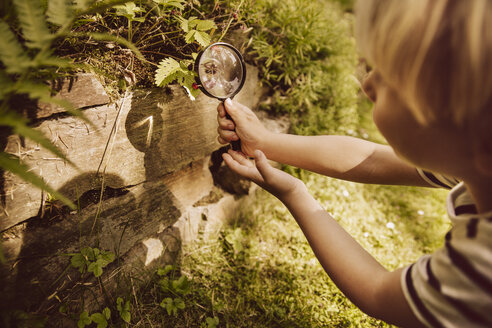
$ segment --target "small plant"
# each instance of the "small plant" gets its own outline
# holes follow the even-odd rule
[[[94,313],[89,316],[89,313],[86,311],[84,311],[80,314],[79,319],[77,323],[78,328],[83,328],[89,325],[94,322],[97,326],[97,328],[106,328],[108,325],[108,320],[110,320],[111,316],[111,312],[109,308],[105,307],[102,312],[98,312]]]
[[[103,272],[103,268],[107,266],[110,263],[114,261],[115,257],[114,253],[103,251],[101,251],[97,248],[85,247],[78,253],[71,254],[71,264],[73,267],[78,269],[80,273],[91,272],[93,273],[95,277],[100,277]]]
[[[181,310],[185,309],[185,304],[183,300],[179,297],[174,298],[168,297],[167,296],[160,304],[160,306],[166,310],[168,314],[169,315],[173,314],[176,318],[179,310]]]
[[[121,319],[125,322],[129,324],[131,320],[131,311],[130,313],[131,308],[130,301],[126,301],[126,302],[120,297],[118,297],[117,300],[117,309],[120,315]]]
[[[232,248],[235,255],[237,255],[243,251],[244,250],[243,243],[244,237],[245,237],[241,228],[237,228],[225,235],[225,240]]]
[[[141,16],[137,16],[137,14],[145,13],[145,9],[138,6],[133,2],[128,2],[122,5],[115,6],[116,10],[116,15],[125,17],[128,21],[128,41],[131,42],[133,38],[132,25],[134,21],[143,23],[145,21],[145,17]]]
[[[189,60],[183,60],[179,62],[172,58],[166,58],[160,62],[156,71],[155,78],[155,84],[158,86],[163,87],[174,81],[175,81],[185,88],[190,94],[191,96],[195,97],[199,94],[199,90],[195,86],[195,79],[196,73],[188,68],[191,65],[193,65],[193,61]]]
[[[219,319],[216,317],[210,318],[212,317],[207,317],[204,324],[203,322],[201,326],[205,328],[216,328],[219,323]]]
[[[179,310],[185,309],[185,304],[183,297],[189,294],[191,290],[190,282],[187,277],[183,275],[176,279],[174,279],[174,273],[176,272],[176,268],[172,265],[168,265],[164,268],[158,269],[157,273],[160,278],[158,282],[159,288],[164,294],[169,296],[164,298],[159,305],[167,311],[168,315],[172,315],[176,317]]]

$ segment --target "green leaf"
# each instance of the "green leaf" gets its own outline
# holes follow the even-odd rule
[[[200,31],[196,31],[196,32],[194,35],[195,40],[201,45],[204,47],[208,46],[210,44],[211,40],[210,34],[209,36],[208,33]]]
[[[164,276],[168,274],[170,272],[176,268],[172,265],[166,265],[165,268],[160,268],[157,270],[157,274],[160,276]]]
[[[78,253],[74,255],[73,255],[71,259],[71,265],[76,268],[80,268],[79,269],[82,274],[85,268],[86,264],[86,260],[84,256],[82,254]]]
[[[62,26],[70,21],[74,17],[73,13],[72,8],[69,0],[48,0],[48,6],[46,14],[47,16],[47,20],[55,25]]]
[[[0,35],[3,35],[0,39],[0,61],[4,64],[6,72],[12,74],[18,73],[19,74],[24,72],[31,64],[31,60],[24,50],[14,34],[13,33],[7,23],[0,19]]]
[[[153,0],[153,2],[161,6],[162,6],[163,9],[167,7],[173,7],[177,8],[181,10],[184,10],[184,5],[182,4],[186,1],[184,0]]]
[[[23,164],[15,157],[9,154],[0,151],[0,167],[7,171],[9,171],[18,176],[25,181],[32,184],[37,187],[48,192],[55,197],[61,201],[72,209],[76,209],[75,205],[67,198],[44,182],[44,180],[37,175],[30,171],[30,168]]]
[[[110,252],[107,252],[103,251],[102,253],[101,251],[100,258],[102,259],[108,264],[114,261],[115,257],[114,253]]]
[[[13,2],[16,7],[18,19],[23,33],[23,37],[27,40],[26,45],[31,48],[36,48],[40,49],[46,45],[52,38],[52,36],[47,27],[44,17],[43,8],[40,1],[36,0],[17,0]]]
[[[93,1],[94,3],[94,0],[74,0],[75,8],[79,9],[80,10],[86,10]]]
[[[128,311],[122,311],[120,314],[121,317],[123,321],[127,322],[125,323],[130,323],[131,319],[131,313]]]
[[[85,311],[80,314],[79,319],[77,324],[79,328],[83,328],[87,325],[89,325],[92,323],[92,319],[89,316],[88,312],[86,311]]]
[[[5,96],[6,95],[11,92],[12,88],[14,84],[10,78],[8,76],[3,70],[0,70],[0,100],[3,100]]]
[[[177,71],[180,69],[180,64],[175,60],[171,58],[166,58],[160,62],[156,71],[155,78],[155,82],[157,86],[164,87],[175,79]]]
[[[195,39],[195,33],[197,33],[197,31],[195,30],[191,30],[185,35],[185,39],[186,43],[192,43]]]
[[[201,31],[206,31],[217,27],[213,20],[198,20],[197,24],[196,25],[196,30]]]
[[[107,307],[105,307],[102,312],[102,313],[108,321],[111,317],[111,310]]]
[[[103,314],[99,313],[95,313],[90,316],[93,322],[97,324],[97,328],[106,328],[108,325],[108,323],[105,316]]]
[[[89,264],[87,271],[93,273],[95,277],[99,277],[102,275],[103,271],[101,264],[98,262],[93,262]]]

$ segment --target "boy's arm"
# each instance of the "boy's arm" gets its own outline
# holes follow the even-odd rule
[[[241,153],[231,151],[223,155],[226,163],[235,172],[250,179],[280,199],[288,208],[298,223],[319,261],[332,280],[349,299],[366,313],[379,319],[405,327],[423,327],[412,312],[404,296],[400,282],[401,270],[390,272],[383,267],[350,236],[319,204],[308,192],[304,184],[299,180],[269,165],[263,153],[259,151],[254,152],[256,165],[247,160]]]
[[[422,186],[430,185],[420,177],[415,168],[397,157],[391,147],[348,136],[303,136],[275,133],[267,130],[249,108],[233,101],[226,101],[225,105],[234,122],[227,119],[223,103],[218,106],[219,142],[226,143],[241,138],[243,152],[251,157],[254,150],[258,149],[263,151],[269,159],[282,163],[292,165],[335,178],[357,182],[381,184],[392,184]]]

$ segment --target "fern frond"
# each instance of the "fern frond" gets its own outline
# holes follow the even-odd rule
[[[12,81],[8,76],[8,75],[3,72],[5,71],[0,70],[0,100],[3,100],[5,95],[9,93],[10,93],[11,89],[13,86],[14,85]]]
[[[0,167],[7,171],[11,172],[18,176],[25,181],[32,184],[37,187],[48,192],[74,210],[76,208],[74,204],[67,198],[55,190],[50,186],[41,178],[37,175],[31,171],[29,167],[21,163],[18,158],[12,155],[2,152],[0,152]]]
[[[52,39],[52,35],[48,29],[46,23],[43,9],[40,1],[36,0],[16,0],[14,3],[16,7],[18,19],[23,33],[23,37],[27,40],[26,45],[31,48],[36,48],[41,49],[46,43]]]
[[[160,62],[156,71],[155,78],[155,84],[158,86],[163,87],[171,82],[177,78],[176,74],[180,69],[180,63],[175,60],[171,58],[166,58]]]
[[[82,11],[87,9],[93,2],[96,2],[93,0],[74,0],[74,5],[76,9],[82,10]]]
[[[7,23],[0,19],[0,35],[3,37],[0,37],[0,61],[4,64],[6,72],[12,74],[19,74],[24,72],[30,65],[31,60],[25,52],[21,45],[14,34],[9,27]]]
[[[55,25],[62,26],[72,20],[74,16],[74,13],[72,9],[70,0],[48,0],[48,6],[46,14],[47,16],[47,20]]]
[[[18,85],[16,90],[20,93],[24,93],[28,94],[29,98],[35,100],[37,99],[45,103],[51,103],[63,107],[68,113],[72,115],[80,118],[89,124],[94,127],[93,123],[79,110],[74,107],[69,101],[62,99],[55,98],[51,96],[52,91],[49,86],[43,84],[35,83],[28,81],[24,81]]]
[[[60,158],[66,161],[75,167],[77,166],[67,158],[58,148],[39,131],[34,129],[27,126],[27,120],[21,116],[11,111],[3,114],[0,118],[0,125],[12,127],[15,133],[28,138],[35,142],[40,144],[44,148],[48,150]]]

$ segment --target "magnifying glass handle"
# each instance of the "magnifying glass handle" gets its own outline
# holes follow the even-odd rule
[[[231,148],[235,151],[241,152],[241,141],[239,140],[235,140],[237,141],[232,141],[230,142],[231,146]],[[226,118],[234,122],[231,116],[226,112]]]

